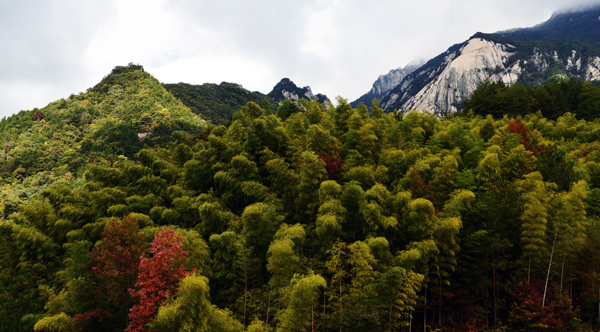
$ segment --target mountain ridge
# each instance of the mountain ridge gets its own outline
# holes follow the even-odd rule
[[[379,75],[377,79],[373,84],[371,90],[354,101],[350,103],[353,107],[355,107],[362,102],[366,105],[370,105],[374,99],[382,100],[386,94],[402,81],[402,79],[424,64],[424,60],[419,59],[412,62],[405,66],[390,70],[387,74]]]
[[[308,86],[303,87],[299,87],[292,81],[288,78],[283,78],[275,85],[271,92],[266,95],[271,98],[275,101],[279,103],[286,99],[290,99],[294,101],[302,98],[312,101],[316,99],[323,104],[330,99],[325,95],[319,93],[314,95],[310,87]]]
[[[600,48],[597,42],[591,44],[590,40],[600,41],[600,5],[581,11],[560,13],[534,27],[515,29],[489,34],[478,32],[464,42],[451,46],[448,50],[433,58],[407,76],[384,96],[380,105],[388,111],[396,109],[404,114],[412,109],[423,111],[427,110],[437,115],[444,115],[461,109],[462,100],[466,99],[478,85],[487,80],[500,81],[510,85],[518,82],[530,85],[538,85],[550,79],[560,79],[572,77],[587,80],[600,80]],[[587,26],[581,38],[573,38],[574,34]]]

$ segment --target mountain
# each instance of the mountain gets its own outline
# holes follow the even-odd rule
[[[281,102],[286,99],[297,100],[303,98],[312,101],[317,98],[320,103],[324,104],[329,98],[325,95],[321,94],[314,95],[310,87],[306,86],[301,88],[288,78],[284,78],[275,85],[272,91],[266,95],[271,98],[277,102]]]
[[[253,92],[247,90],[240,85],[233,83],[223,82],[219,85],[210,83],[199,85],[193,85],[185,83],[169,84],[164,84],[165,89],[179,99],[196,114],[200,115],[215,125],[230,123],[232,114],[251,101],[265,107],[265,101],[271,104],[276,103],[273,99],[257,91]]]
[[[403,68],[392,69],[386,75],[380,75],[376,81],[374,82],[371,90],[351,103],[354,108],[361,102],[369,106],[375,98],[382,100],[387,94],[391,90],[395,87],[409,74],[424,64],[424,60],[419,60],[410,63]]]
[[[159,81],[144,71],[142,66],[130,64],[129,66],[117,66],[100,82],[86,92],[53,102],[42,108],[24,111],[0,120],[0,146],[4,147],[0,153],[0,179],[6,183],[14,183],[21,182],[31,191],[33,187],[49,185],[56,179],[65,177],[75,179],[80,178],[86,165],[99,163],[110,165],[121,159],[133,159],[135,154],[145,147],[167,147],[168,143],[174,141],[171,134],[175,131],[198,132],[206,128],[206,121],[194,113],[164,88]]]
[[[519,83],[531,85],[538,85],[551,79],[562,79],[570,77],[587,80],[600,80],[600,5],[584,10],[554,14],[548,21],[530,28],[516,29],[489,34],[477,33],[465,42],[454,45],[407,76],[382,98],[381,106],[387,110],[397,109],[403,113],[413,109],[430,111],[438,115],[454,112],[462,108],[462,101],[470,96],[476,87],[484,81],[501,81],[508,85]]]

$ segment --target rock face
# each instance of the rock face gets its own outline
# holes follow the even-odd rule
[[[377,80],[373,84],[373,86],[370,92],[378,98],[381,98],[397,85],[407,74],[402,68],[399,68],[391,70],[385,75],[380,75]]]
[[[310,87],[306,86],[301,88],[297,86],[288,78],[283,78],[280,82],[276,84],[272,91],[267,95],[277,102],[280,102],[286,99],[297,100],[301,98],[306,99],[310,101],[317,99],[322,103],[328,100],[327,96],[320,94],[314,95]]]
[[[405,80],[384,98],[382,106],[387,109],[399,108],[403,112],[413,109],[422,110],[428,110],[437,114],[456,111],[458,102],[468,97],[473,90],[482,82],[488,79],[496,81],[501,80],[507,84],[517,83],[520,71],[518,64],[511,67],[506,67],[509,58],[516,53],[514,46],[500,44],[480,38],[473,38],[462,45],[456,50],[446,52],[443,56],[441,64],[434,66],[427,64]],[[427,82],[419,89],[419,82]]]
[[[422,65],[425,61],[420,60],[409,63],[406,67],[389,70],[387,74],[379,76],[372,86],[371,90],[350,104],[355,107],[361,102],[368,106],[371,105],[373,99],[377,98],[377,99],[381,100],[409,74]]]
[[[514,30],[492,34],[478,33],[465,42],[455,45],[406,76],[382,97],[381,107],[390,110],[396,109],[400,112],[405,112],[415,109],[421,111],[427,110],[438,115],[455,112],[461,108],[463,100],[469,97],[478,85],[485,81],[501,81],[508,85],[519,83],[531,85],[539,85],[550,79],[563,79],[571,77],[588,80],[600,80],[600,19],[600,6],[585,11],[556,14],[548,21],[532,28]],[[375,93],[373,88],[369,93]]]

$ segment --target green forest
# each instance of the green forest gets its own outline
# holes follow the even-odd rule
[[[202,116],[208,120],[214,125],[228,125],[231,121],[231,116],[241,107],[251,101],[261,105],[262,108],[267,109],[273,108],[274,100],[267,96],[258,92],[251,92],[245,89],[241,85],[233,83],[223,82],[220,85],[214,84],[193,85],[184,83],[170,84],[163,84],[166,90],[170,92],[173,96],[180,100],[194,113]]]
[[[138,65],[117,67],[95,87],[39,109],[22,112],[0,121],[0,171],[2,190],[0,210],[0,331],[526,331],[598,331],[600,324],[600,122],[590,114],[579,115],[579,109],[550,115],[534,109],[496,114],[481,108],[438,118],[425,112],[385,113],[376,99],[370,107],[361,104],[354,108],[342,97],[327,108],[317,101],[286,101],[276,109],[249,102],[234,113],[228,126],[211,124],[191,111]]]

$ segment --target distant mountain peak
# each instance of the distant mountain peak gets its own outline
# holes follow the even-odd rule
[[[266,95],[271,98],[277,102],[280,102],[286,99],[297,100],[303,98],[312,101],[318,99],[320,103],[324,103],[328,100],[327,96],[319,93],[319,94],[314,95],[310,87],[308,86],[303,87],[299,87],[292,81],[288,78],[282,78],[274,87],[272,91]]]
[[[426,62],[422,59],[415,59],[405,66],[390,70],[387,74],[379,75],[377,79],[373,84],[371,90],[350,104],[355,107],[361,102],[368,106],[371,105],[373,100],[377,99],[381,100],[408,75],[420,67]]]
[[[402,113],[415,109],[421,111],[427,110],[439,115],[451,113],[462,108],[462,102],[471,95],[478,85],[487,80],[493,82],[500,81],[508,85],[519,83],[530,85],[538,85],[552,79],[576,78],[586,80],[600,80],[600,4],[583,8],[574,8],[556,13],[548,20],[533,27],[507,30],[489,34],[478,32],[465,42],[451,46],[448,50],[437,56],[407,75],[382,97],[378,97],[381,101],[381,106],[387,110],[396,109]],[[374,98],[376,91],[372,90],[354,103]],[[381,76],[374,85],[381,81]]]

